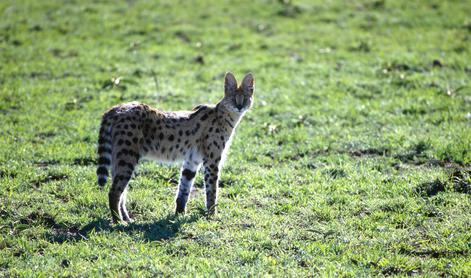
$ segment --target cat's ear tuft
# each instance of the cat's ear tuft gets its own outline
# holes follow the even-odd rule
[[[254,79],[252,73],[248,73],[244,78],[241,85],[242,89],[246,92],[253,93],[254,87]]]
[[[225,94],[232,93],[236,91],[237,87],[237,82],[234,76],[231,72],[227,72],[225,76],[225,82],[224,84]]]

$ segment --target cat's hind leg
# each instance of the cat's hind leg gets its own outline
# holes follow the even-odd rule
[[[112,185],[109,192],[109,205],[114,223],[121,221],[130,222],[131,219],[126,208],[126,201],[129,182],[136,167],[139,159],[138,153],[130,149],[122,149],[114,154],[114,159]]]

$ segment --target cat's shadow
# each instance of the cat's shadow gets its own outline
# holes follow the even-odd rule
[[[110,220],[101,218],[91,222],[79,229],[72,227],[55,227],[55,232],[46,237],[50,242],[61,243],[75,241],[88,240],[89,236],[94,233],[109,232],[113,232],[117,231],[127,233],[147,241],[157,241],[170,239],[175,237],[179,232],[183,224],[195,222],[205,214],[197,213],[183,216],[178,216],[171,214],[155,222],[135,222],[124,225],[120,224],[115,225],[110,222]]]

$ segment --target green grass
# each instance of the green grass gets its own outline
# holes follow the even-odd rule
[[[103,275],[230,276],[270,274],[277,276],[363,276],[384,275],[471,276],[471,16],[470,1],[294,1],[285,5],[282,1],[147,1],[26,1],[2,0],[0,8],[0,276]],[[173,217],[178,168],[143,163],[132,183],[129,207],[137,222],[128,226],[110,225],[106,190],[97,187],[95,173],[97,133],[101,114],[112,105],[136,100],[167,110],[190,109],[198,103],[215,103],[222,97],[223,73],[233,71],[239,79],[250,70],[256,77],[255,103],[238,128],[222,175],[218,216],[211,219],[204,218],[204,192],[200,175],[186,216]]]

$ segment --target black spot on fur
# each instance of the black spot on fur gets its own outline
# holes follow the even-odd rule
[[[98,185],[100,186],[104,186],[106,183],[107,179],[104,177],[99,177],[98,180]]]
[[[139,153],[131,151],[128,153],[136,159],[136,161],[138,161],[140,157]]]
[[[102,166],[101,166],[97,168],[97,175],[106,175],[104,176],[108,175],[108,171],[106,167]]]
[[[161,141],[164,137],[164,134],[162,133],[159,134],[159,138]]]
[[[202,121],[204,121],[208,118],[208,114],[204,114],[201,118]]]
[[[182,173],[182,175],[186,177],[189,180],[193,179],[195,176],[196,174],[197,173],[188,169],[184,169]]]
[[[174,135],[173,134],[169,136],[168,139],[169,141],[173,141],[174,139]]]
[[[101,146],[99,146],[98,151],[99,154],[104,153],[111,153],[111,149],[107,147]]]
[[[98,161],[98,164],[105,165],[109,165],[111,162],[108,158],[104,157],[100,157]]]
[[[110,141],[106,139],[108,138],[103,137],[100,137],[98,141],[98,144],[102,144],[107,143]]]
[[[231,128],[235,128],[234,127],[231,122],[229,122],[226,118],[225,121]]]

